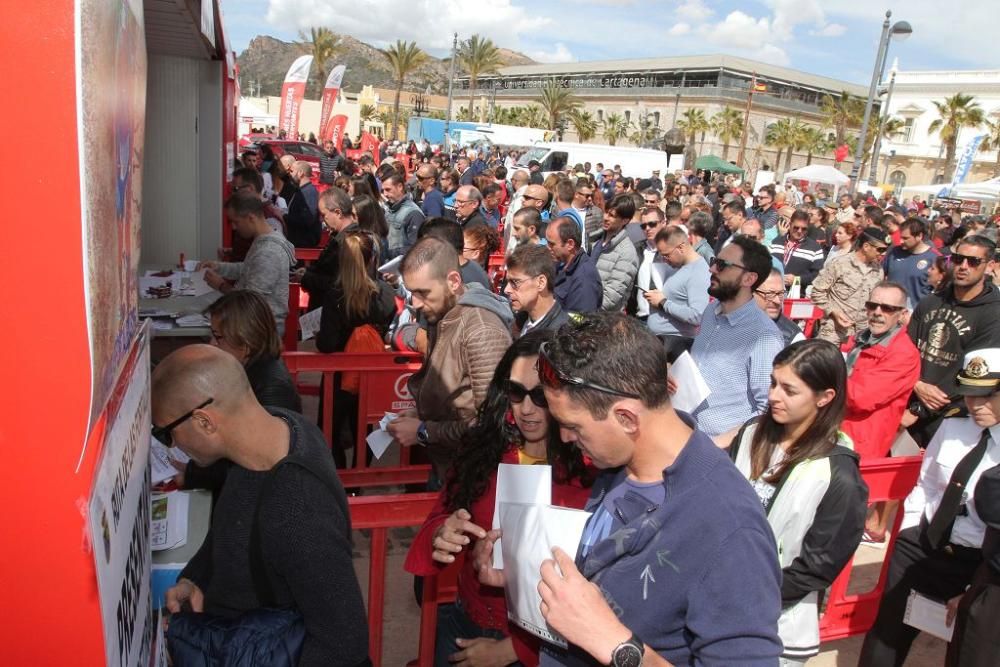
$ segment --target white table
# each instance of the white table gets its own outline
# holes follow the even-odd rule
[[[200,314],[209,306],[222,296],[221,292],[214,291],[198,296],[173,296],[166,298],[152,298],[141,294],[138,303],[141,319],[144,311],[158,310],[170,313],[173,317],[194,314]],[[167,330],[152,329],[153,338],[208,338],[211,334],[210,327],[180,327],[176,326]],[[145,272],[151,268],[155,271],[156,267],[146,267],[140,270],[140,275],[145,275]]]

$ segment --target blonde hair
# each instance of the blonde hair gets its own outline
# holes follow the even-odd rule
[[[343,292],[345,310],[349,318],[364,319],[368,312],[372,295],[378,291],[377,285],[371,276],[369,270],[374,254],[374,243],[370,235],[364,232],[347,233],[339,245],[339,271],[338,280]]]

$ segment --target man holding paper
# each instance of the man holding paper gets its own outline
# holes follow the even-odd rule
[[[565,326],[540,350],[538,368],[549,410],[560,425],[562,440],[573,443],[603,471],[595,483],[586,510],[592,512],[575,557],[557,548],[540,569],[541,612],[551,629],[569,641],[568,649],[544,645],[540,665],[724,665],[777,665],[782,646],[776,630],[781,604],[781,577],[773,534],[754,492],[725,455],[689,418],[673,411],[667,389],[667,352],[643,324],[618,314],[587,315],[578,323]],[[475,558],[483,584],[504,585],[503,574],[489,566],[490,540],[483,540]]]

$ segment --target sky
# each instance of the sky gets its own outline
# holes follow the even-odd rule
[[[454,31],[462,39],[476,33],[493,40],[496,45],[522,52],[537,61],[551,63],[721,53],[749,58],[865,85],[869,84],[885,10],[893,9],[892,21],[906,20],[914,29],[909,39],[891,41],[889,60],[898,59],[900,70],[996,69],[1000,60],[994,29],[996,0],[895,0],[895,7],[865,0],[430,0],[222,0],[224,22],[233,48],[240,53],[254,36],[264,34],[287,40],[296,39],[299,30],[323,26],[381,48],[399,39],[416,41],[420,47],[438,57],[449,54]]]

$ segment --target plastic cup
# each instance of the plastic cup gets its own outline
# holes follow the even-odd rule
[[[184,270],[187,272],[192,272],[196,271],[198,266],[199,262],[198,260],[184,260]]]

